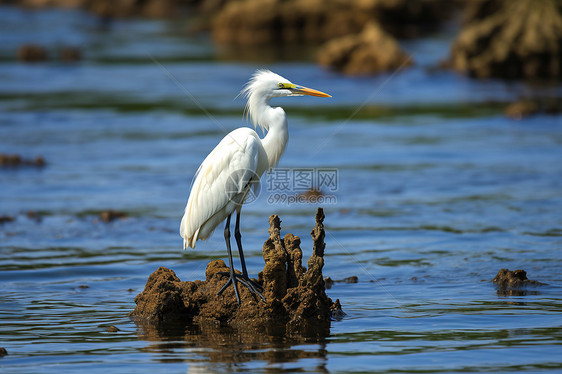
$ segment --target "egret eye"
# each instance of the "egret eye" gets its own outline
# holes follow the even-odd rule
[[[285,88],[284,84],[282,83],[278,83],[278,87],[281,89]]]

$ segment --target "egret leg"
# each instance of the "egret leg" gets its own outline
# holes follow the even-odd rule
[[[226,224],[224,234],[227,249],[229,258],[230,273],[230,277],[229,279],[218,292],[217,295],[219,295],[231,284],[233,284],[238,305],[239,303],[239,306],[241,302],[237,286],[237,279],[234,271],[233,260],[231,251],[230,238],[230,223],[231,215],[229,215],[226,221]]]
[[[237,211],[237,214],[235,228],[235,234],[234,234],[239,252],[242,269],[242,279],[239,279],[241,283],[245,285],[250,291],[258,296],[265,301],[265,297],[258,291],[262,290],[262,287],[254,282],[249,278],[245,262],[242,246],[240,228],[240,211]]]

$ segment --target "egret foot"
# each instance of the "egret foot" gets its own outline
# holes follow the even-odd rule
[[[217,274],[224,275],[229,275],[229,279],[216,294],[219,295],[231,284],[233,284],[237,301],[240,306],[241,302],[237,285],[237,282],[239,282],[245,286],[253,294],[257,296],[263,301],[265,301],[265,297],[259,292],[264,290],[260,285],[253,281],[246,275],[227,272],[220,272]]]

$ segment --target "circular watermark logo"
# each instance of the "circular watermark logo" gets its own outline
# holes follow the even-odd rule
[[[261,191],[260,177],[252,170],[244,169],[240,169],[231,173],[227,179],[225,186],[225,191],[229,200],[239,205],[252,203],[258,198]]]

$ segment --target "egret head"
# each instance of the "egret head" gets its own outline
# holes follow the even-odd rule
[[[268,125],[260,122],[260,116],[266,108],[272,98],[292,96],[301,96],[305,95],[321,97],[332,97],[323,92],[297,85],[279,75],[268,70],[257,70],[253,75],[246,86],[240,93],[247,98],[246,112],[255,124],[267,129]]]
[[[329,95],[319,91],[294,84],[287,79],[279,75],[268,70],[257,70],[241,93],[249,99],[254,96],[258,96],[268,100],[275,97],[296,96],[300,96],[305,95],[321,97],[332,97]]]

